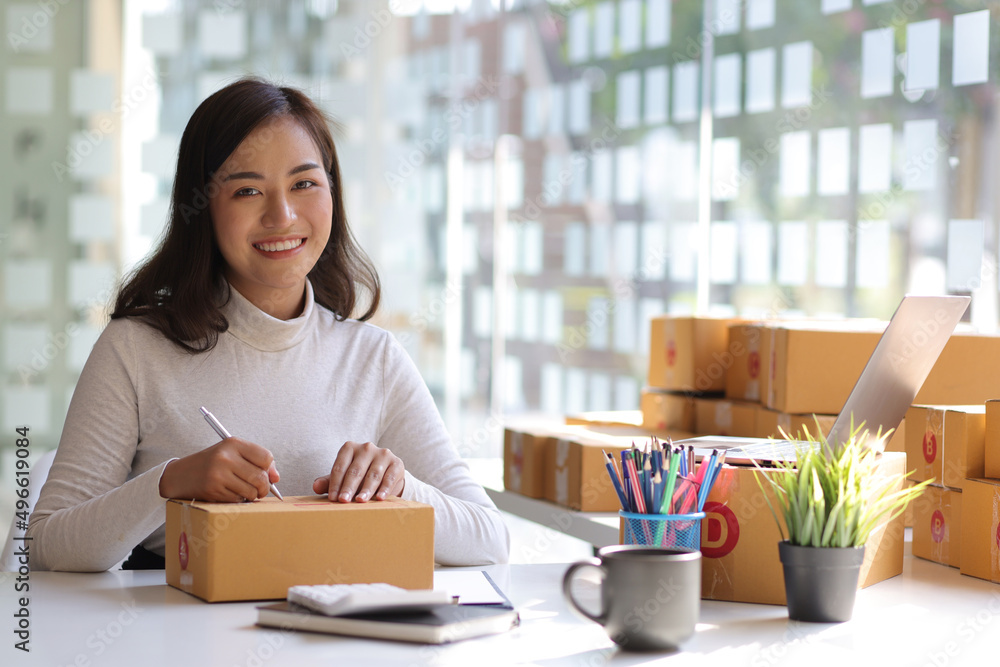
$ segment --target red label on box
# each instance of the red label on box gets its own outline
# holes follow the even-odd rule
[[[674,366],[676,359],[676,346],[674,341],[670,340],[667,344],[666,355],[666,362],[668,366]]]
[[[936,437],[933,432],[928,431],[923,438],[923,451],[924,457],[927,463],[933,463],[936,458],[937,447],[936,442]]]
[[[749,352],[747,363],[749,378],[754,379],[758,377],[760,370],[760,356],[757,351]]]
[[[1000,525],[999,523],[997,528],[996,535],[996,541],[999,549],[1000,547]]]
[[[706,516],[703,522],[701,544],[701,551],[704,557],[711,558],[721,558],[731,553],[738,543],[740,532],[738,519],[729,507],[717,502],[706,502],[703,508]]]
[[[178,550],[180,566],[182,570],[186,570],[188,564],[189,554],[186,533],[182,531],[179,538]]]
[[[945,536],[945,527],[946,529],[944,514],[939,510],[935,510],[931,517],[931,536],[934,542],[938,543],[942,542]]]

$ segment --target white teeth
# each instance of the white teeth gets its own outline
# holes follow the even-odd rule
[[[269,252],[275,252],[285,250],[289,250],[297,247],[303,243],[304,239],[300,238],[299,239],[282,241],[283,242],[262,243],[254,244],[254,247]]]

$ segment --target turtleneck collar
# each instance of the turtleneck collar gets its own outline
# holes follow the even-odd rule
[[[234,288],[229,284],[230,299],[221,309],[229,324],[228,333],[250,346],[262,351],[278,351],[287,349],[299,343],[306,337],[309,323],[314,316],[314,294],[311,284],[307,278],[306,284],[305,303],[302,313],[298,317],[288,320],[282,320],[272,317],[255,306]]]

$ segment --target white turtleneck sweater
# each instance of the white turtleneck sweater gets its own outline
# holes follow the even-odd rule
[[[190,355],[149,326],[131,318],[112,320],[95,345],[79,379],[68,413],[56,457],[30,520],[31,566],[35,570],[104,571],[122,560],[138,544],[162,556],[165,542],[165,499],[159,495],[159,480],[167,463],[215,444],[219,439],[198,410],[204,405],[236,436],[264,446],[273,453],[283,495],[311,495],[313,480],[329,473],[338,451],[346,441],[371,442],[401,457],[406,471],[402,498],[430,504],[435,510],[435,561],[446,566],[507,562],[510,538],[500,514],[457,453],[423,381],[406,353],[388,332],[357,320],[337,321],[329,310],[315,303],[309,284],[302,316],[284,322],[262,312],[234,290],[223,311],[230,324],[212,351]]]

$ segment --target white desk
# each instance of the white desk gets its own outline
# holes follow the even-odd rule
[[[437,647],[274,630],[255,627],[255,603],[206,603],[165,585],[163,572],[111,572],[99,574],[31,573],[31,655],[13,649],[13,612],[16,604],[12,574],[0,574],[0,665],[80,666],[261,667],[295,666],[444,665],[483,667],[494,665],[536,665],[549,667],[664,664],[733,667],[739,665],[915,665],[919,666],[996,665],[1000,619],[1000,586],[959,575],[959,571],[906,556],[904,574],[859,592],[853,621],[838,625],[790,624],[784,607],[703,601],[698,632],[678,654],[631,654],[620,652],[597,625],[574,616],[561,597],[560,583],[565,564],[494,566],[487,569],[521,612],[522,626],[506,634]],[[595,590],[585,586],[582,596],[596,601]]]

